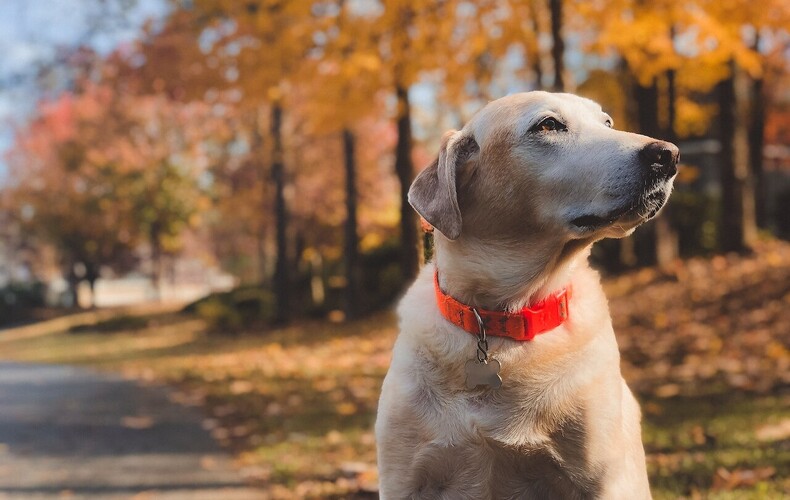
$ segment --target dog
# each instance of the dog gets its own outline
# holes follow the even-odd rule
[[[619,353],[599,276],[586,263],[592,243],[605,237],[621,238],[658,213],[670,195],[680,153],[674,144],[613,128],[612,120],[597,103],[575,95],[537,91],[508,96],[488,103],[461,130],[445,133],[437,159],[414,179],[409,192],[409,203],[435,230],[435,259],[425,266],[398,306],[400,333],[394,345],[391,365],[383,383],[375,429],[382,499],[423,498],[460,499],[639,499],[650,498],[638,404],[620,374]]]

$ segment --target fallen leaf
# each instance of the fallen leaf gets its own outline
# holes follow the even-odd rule
[[[725,468],[719,467],[714,475],[712,490],[719,490],[730,491],[734,489],[752,486],[759,482],[772,477],[776,472],[775,467],[764,467],[753,469],[738,469],[730,471]]]
[[[761,426],[756,429],[755,434],[758,440],[763,441],[778,441],[790,438],[790,419],[785,419],[775,424],[766,424]]]
[[[152,427],[154,424],[154,420],[149,416],[126,416],[121,418],[121,425],[124,427],[134,429],[146,429]]]

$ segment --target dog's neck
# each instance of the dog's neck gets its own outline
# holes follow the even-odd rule
[[[442,290],[462,303],[486,309],[515,311],[539,301],[570,283],[575,267],[587,258],[592,241],[576,240],[568,243],[546,241],[541,246],[469,239],[449,240],[440,235],[435,236],[435,261]]]

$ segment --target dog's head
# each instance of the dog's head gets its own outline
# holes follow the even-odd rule
[[[529,235],[550,234],[562,240],[624,237],[640,224],[655,216],[668,199],[677,169],[678,148],[670,143],[614,129],[611,118],[593,101],[573,95],[542,92],[528,92],[509,96],[489,103],[461,130],[445,133],[437,160],[416,178],[409,192],[409,201],[418,213],[451,241],[463,237],[520,240]]]

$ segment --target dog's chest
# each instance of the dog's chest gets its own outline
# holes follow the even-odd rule
[[[450,446],[434,442],[425,443],[417,449],[412,470],[416,472],[412,491],[420,492],[420,497],[495,499],[506,498],[540,499],[545,498],[585,498],[600,490],[599,475],[590,470],[584,462],[583,446],[579,443],[557,442],[550,437],[542,442],[528,445],[512,446],[478,434],[469,436],[462,441]]]
[[[416,451],[412,470],[417,471],[415,490],[431,489],[426,495],[434,494],[448,498],[566,498],[583,497],[598,487],[597,475],[586,461],[585,444],[587,437],[583,408],[570,403],[574,398],[545,398],[545,389],[526,387],[506,378],[504,388],[497,390],[459,390],[463,376],[462,369],[423,371],[422,383],[412,395],[411,408],[420,408],[417,426],[424,430]],[[470,495],[470,487],[482,489]]]

